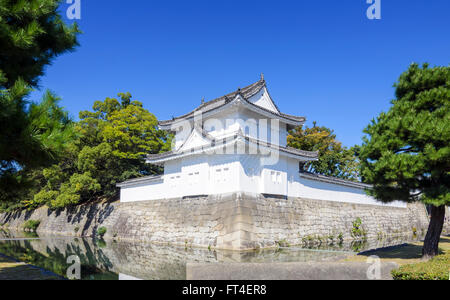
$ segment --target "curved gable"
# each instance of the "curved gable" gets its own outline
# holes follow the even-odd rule
[[[266,87],[264,87],[257,93],[248,99],[249,102],[265,109],[271,111],[275,113],[280,114],[280,112],[275,104],[271,98],[268,92]]]
[[[197,127],[199,126],[194,126],[194,129],[193,129],[191,134],[186,140],[180,147],[180,148],[175,151],[180,152],[182,152],[195,148],[203,146],[210,145],[211,143],[211,137],[210,137],[204,132]]]

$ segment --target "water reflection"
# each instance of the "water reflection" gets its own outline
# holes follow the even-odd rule
[[[66,276],[66,271],[68,267],[67,258],[72,255],[77,255],[82,263],[81,274],[83,280],[98,280],[137,279],[160,280],[182,280],[186,278],[186,263],[249,262],[307,262],[339,259],[347,251],[355,250],[359,251],[401,244],[406,240],[402,238],[380,241],[363,241],[337,245],[317,246],[313,249],[301,249],[296,247],[248,252],[222,251],[213,251],[180,247],[160,246],[141,243],[133,243],[75,238],[45,237],[33,238],[23,233],[16,233],[0,232],[0,253],[4,254],[51,271],[59,275]]]

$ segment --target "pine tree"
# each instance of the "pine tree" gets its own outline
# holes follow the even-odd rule
[[[45,67],[50,64],[55,57],[68,51],[72,51],[78,45],[77,36],[80,32],[76,23],[68,27],[62,20],[58,12],[58,7],[61,1],[59,0],[0,0],[0,75],[0,88],[12,88],[20,78],[29,86],[37,86],[39,79],[43,74]]]
[[[76,24],[68,26],[63,22],[58,12],[59,0],[0,0],[0,190],[0,200],[11,198],[9,193],[16,187],[21,188],[25,186],[23,177],[18,173],[30,168],[51,164],[72,134],[71,129],[72,125],[65,112],[58,106],[59,99],[54,95],[50,93],[45,94],[42,103],[30,103],[27,99],[32,88],[37,86],[40,78],[43,74],[46,66],[50,64],[54,58],[66,52],[71,51],[78,45],[77,36],[80,32]]]
[[[431,257],[438,254],[438,246],[443,227],[446,207],[450,202],[450,67],[436,67],[430,68],[426,63],[422,68],[416,64],[412,64],[407,71],[402,74],[395,85],[396,91],[396,99],[392,101],[392,106],[387,113],[381,113],[365,130],[366,135],[361,151],[362,173],[363,180],[374,185],[370,193],[378,199],[387,202],[398,200],[409,202],[420,201],[426,204],[432,205],[430,225],[424,242],[423,253],[424,257]]]

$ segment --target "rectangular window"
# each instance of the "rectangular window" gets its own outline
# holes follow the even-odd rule
[[[222,169],[216,169],[215,180],[216,183],[219,183],[221,181],[222,175]]]

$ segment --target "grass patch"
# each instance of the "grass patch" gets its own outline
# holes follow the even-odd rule
[[[423,262],[422,259],[422,254],[423,242],[416,242],[401,246],[369,251],[353,256],[347,258],[343,261],[366,262],[368,257],[374,255],[379,256],[382,262],[394,262],[400,265],[400,266],[410,264],[419,263]],[[442,254],[450,254],[450,237],[442,237],[439,246]]]
[[[397,270],[392,271],[392,273],[394,280],[450,280],[450,253],[447,254],[441,255],[435,257],[427,262],[423,262],[419,263],[406,265],[402,266]]]

